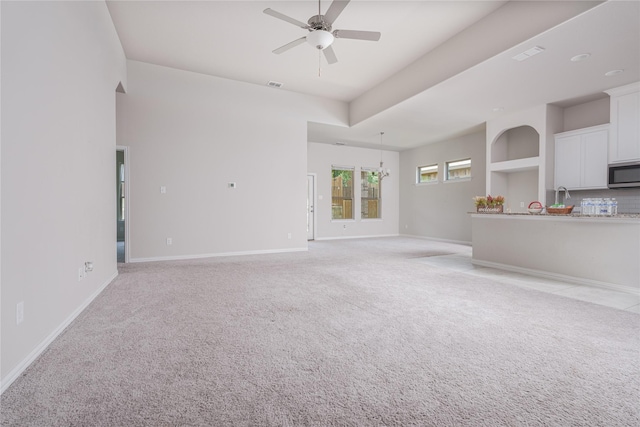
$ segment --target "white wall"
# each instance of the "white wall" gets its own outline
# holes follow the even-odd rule
[[[475,209],[472,197],[485,194],[485,172],[486,168],[485,145],[485,131],[401,152],[400,157],[400,233],[467,243],[471,243],[471,219],[468,213]],[[444,174],[444,162],[472,158],[472,179],[458,182],[442,182]],[[416,184],[417,167],[435,164],[439,165],[439,183]]]
[[[125,87],[125,57],[105,4],[101,2],[2,2],[2,113],[1,180],[2,184],[1,265],[1,374],[3,391],[37,355],[116,274],[114,165],[115,161],[115,89],[121,80]],[[78,270],[86,261],[93,261],[95,270],[82,280],[78,281]],[[19,302],[24,302],[24,321],[16,326],[16,307]]]
[[[381,219],[360,219],[360,173],[362,167],[378,167],[381,157],[381,150],[309,142],[308,147],[308,172],[317,174],[316,185],[317,189],[315,209],[317,233],[316,240],[337,238],[398,235],[399,201],[398,185],[399,179],[399,153],[391,151],[382,151],[382,158],[385,169],[390,169],[390,176],[383,178],[381,192],[382,198],[381,202],[382,208]],[[355,167],[353,212],[355,220],[331,220],[331,173],[332,165]]]
[[[563,111],[563,131],[569,131],[609,123],[610,121],[610,98],[608,97],[566,108]]]
[[[343,103],[295,93],[137,62],[129,61],[128,66],[129,87],[126,94],[118,94],[118,145],[130,146],[130,252],[132,261],[187,258],[235,253],[306,250],[306,208],[307,120],[343,125],[347,120],[347,106]],[[238,188],[228,189],[229,182],[235,182]],[[168,237],[174,242],[170,247],[165,243]],[[160,194],[160,186],[166,187],[166,194]]]
[[[505,204],[504,208],[506,212],[521,213],[527,213],[529,204],[534,201],[538,201],[538,172],[529,170],[510,173],[506,184],[507,188],[505,192]]]

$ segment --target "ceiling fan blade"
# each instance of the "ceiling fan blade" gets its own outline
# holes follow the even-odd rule
[[[274,50],[273,49],[273,53],[278,54],[280,54],[292,48],[301,44],[305,43],[306,39],[306,37],[302,37],[280,47]]]
[[[338,61],[332,46],[327,46],[323,51],[328,64],[333,64],[337,62]]]
[[[378,41],[381,36],[380,32],[365,31],[347,30],[334,30],[333,33],[334,37],[339,38],[353,39],[374,41]]]
[[[285,21],[304,29],[310,29],[309,25],[295,19],[287,16],[279,12],[273,10],[269,8],[268,8],[263,11],[266,14],[271,16]]]
[[[348,4],[350,0],[334,0],[328,9],[324,16],[324,20],[327,24],[331,25],[337,18]]]

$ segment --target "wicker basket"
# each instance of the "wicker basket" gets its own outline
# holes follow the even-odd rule
[[[574,206],[570,205],[563,208],[559,208],[547,207],[546,210],[548,214],[563,215],[569,215],[572,211]]]
[[[477,213],[485,213],[494,214],[503,213],[503,205],[499,205],[491,207],[483,206],[484,207],[477,206]]]

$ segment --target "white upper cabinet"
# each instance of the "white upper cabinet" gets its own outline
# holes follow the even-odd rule
[[[602,125],[561,133],[555,135],[555,163],[554,188],[561,186],[571,189],[598,189],[607,188],[607,153],[609,129],[609,125]]]
[[[561,186],[571,189],[579,188],[581,184],[582,162],[582,143],[580,135],[566,136],[560,136],[556,135],[555,144],[555,163],[554,188]]]
[[[613,89],[606,91],[610,96],[610,118],[611,126],[610,131],[609,154],[609,163],[616,163],[634,161],[640,161],[640,82]]]

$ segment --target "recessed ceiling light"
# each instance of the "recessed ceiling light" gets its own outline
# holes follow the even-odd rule
[[[347,145],[343,142],[339,141],[334,143],[336,144],[334,145],[342,146]]]
[[[541,47],[537,46],[534,46],[534,47],[527,50],[519,54],[512,57],[512,59],[519,61],[523,61],[533,56],[543,52],[545,49]]]
[[[582,61],[587,59],[592,55],[589,53],[584,53],[572,57],[570,60],[573,62],[577,62]]]
[[[267,86],[277,88],[281,88],[283,85],[284,84],[279,82],[273,81],[269,81],[267,84]]]
[[[496,107],[491,110],[494,112],[500,112],[504,111],[504,108],[500,107]]]
[[[612,70],[605,73],[605,76],[609,77],[614,76],[620,74],[624,72],[624,70],[620,69],[616,69],[618,70]]]

